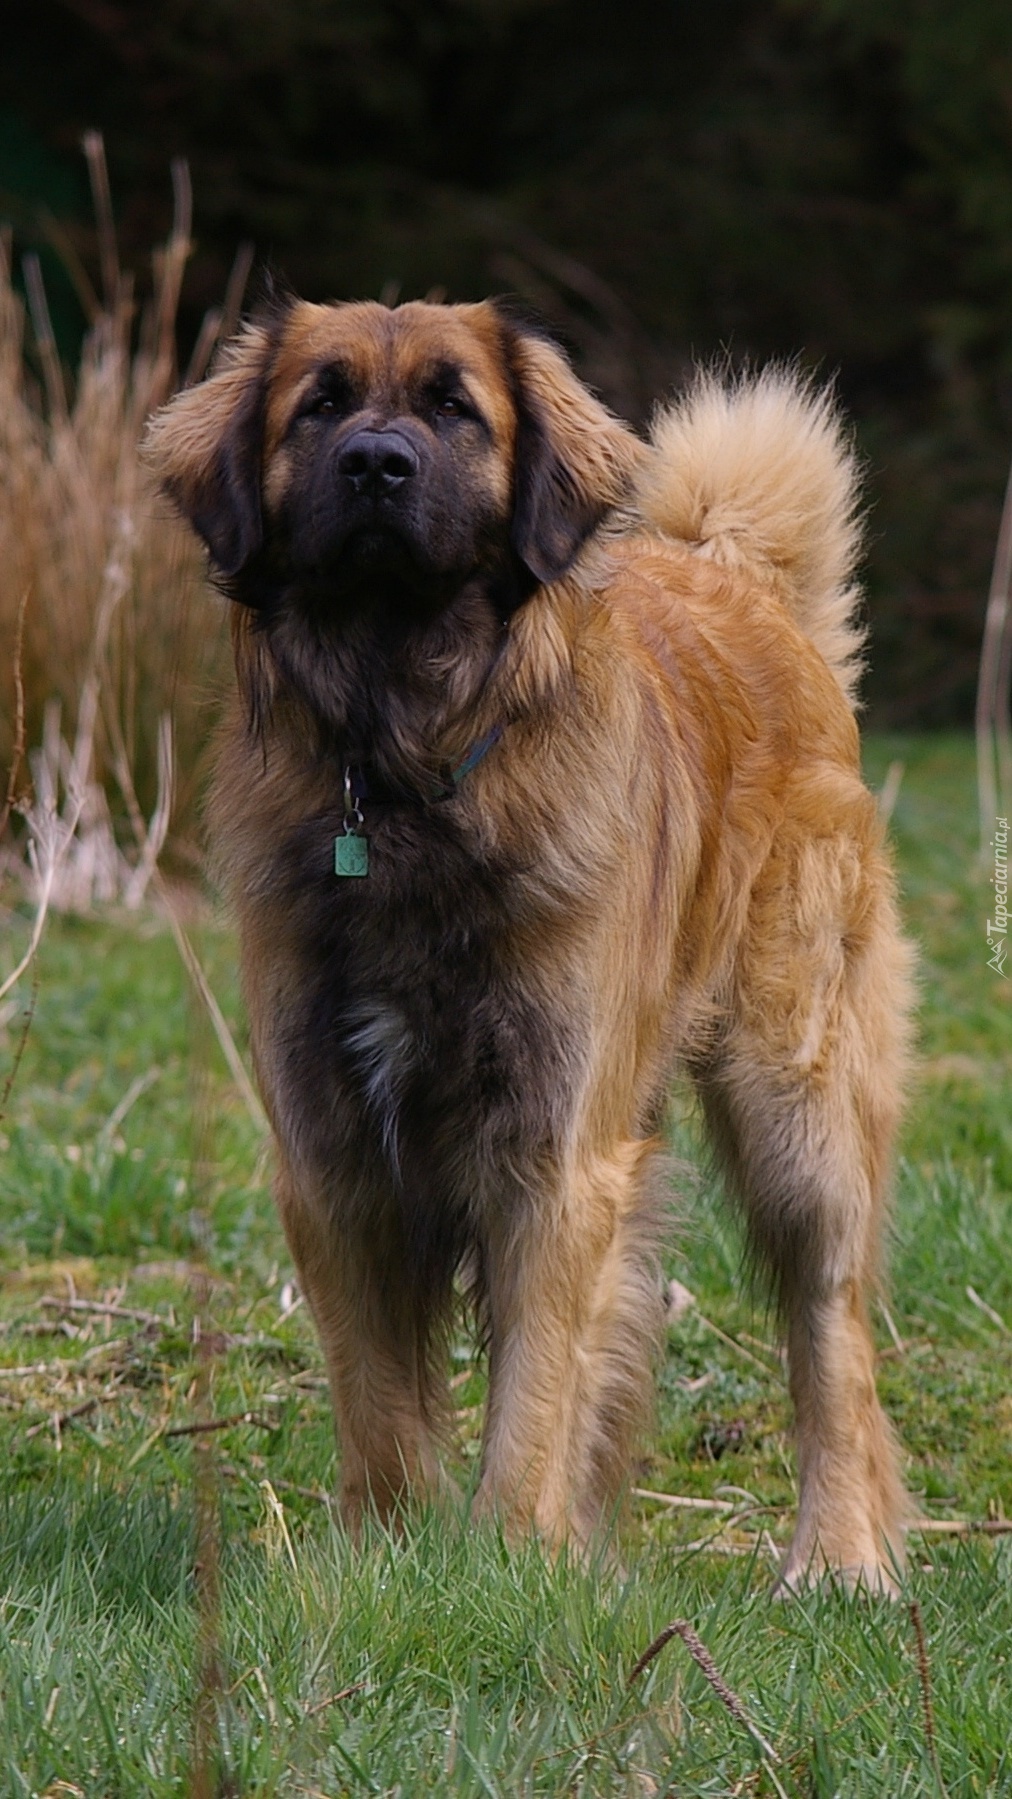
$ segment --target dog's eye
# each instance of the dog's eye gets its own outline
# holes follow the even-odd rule
[[[354,406],[354,396],[350,384],[338,370],[327,370],[322,372],[318,381],[307,394],[299,414],[302,418],[332,418],[346,415]]]
[[[435,410],[438,418],[457,418],[465,416],[466,409],[463,403],[453,396],[446,396],[437,403]]]

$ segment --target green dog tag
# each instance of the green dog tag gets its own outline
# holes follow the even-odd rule
[[[335,872],[337,876],[354,877],[364,877],[369,873],[368,840],[364,837],[349,832],[335,837]]]

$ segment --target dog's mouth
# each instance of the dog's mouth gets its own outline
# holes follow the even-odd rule
[[[403,533],[385,521],[375,519],[352,527],[337,548],[334,558],[335,572],[343,572],[348,579],[373,579],[378,576],[393,575],[408,578],[422,572],[417,550]]]
[[[460,583],[459,572],[437,568],[401,523],[375,517],[351,524],[347,529],[295,556],[302,605],[329,616],[396,611],[416,616],[435,612],[447,603]]]

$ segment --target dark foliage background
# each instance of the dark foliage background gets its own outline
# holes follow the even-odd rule
[[[65,266],[76,256],[94,280],[97,258],[79,138],[90,125],[105,132],[125,258],[138,266],[169,223],[169,158],[185,154],[194,174],[196,250],[187,277],[183,320],[191,333],[222,292],[237,242],[250,238],[308,297],[519,291],[561,330],[584,373],[618,409],[640,421],[693,357],[795,355],[838,376],[868,463],[872,518],[868,581],[875,653],[867,693],[876,723],[931,725],[969,717],[986,586],[1012,432],[1012,8],[981,0],[683,0],[99,0],[36,0],[5,11],[0,79],[0,212],[14,223],[16,248],[42,247],[61,340],[70,358],[84,313]]]

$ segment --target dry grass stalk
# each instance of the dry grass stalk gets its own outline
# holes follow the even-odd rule
[[[98,234],[102,280],[106,310],[111,314],[115,313],[119,301],[121,281],[110,186],[102,136],[98,131],[90,130],[83,135],[82,147],[88,166],[89,178]]]
[[[17,796],[18,778],[26,747],[24,682],[22,666],[25,616],[28,596],[26,591],[22,596],[17,610],[13,665],[13,678],[15,702],[13,737],[6,792],[0,814],[0,840],[2,840]]]
[[[221,1527],[217,1465],[208,1435],[198,1432],[194,1442],[194,1489],[196,1520],[194,1572],[197,1607],[197,1683],[192,1720],[193,1738],[189,1799],[222,1799],[222,1793],[234,1790],[221,1769],[220,1715],[224,1689],[221,1617]],[[213,1356],[210,1340],[200,1339],[195,1409],[198,1414],[206,1412],[210,1397]],[[206,1309],[209,1296],[206,1285],[197,1292],[201,1311]]]
[[[222,1628],[220,1476],[213,1433],[199,1432],[193,1436],[192,1459],[195,1524],[194,1582],[197,1620],[196,1645],[196,1683],[192,1706],[192,1754],[189,1799],[219,1799],[236,1791],[225,1766],[225,1744],[222,1734],[226,1696],[226,1655]],[[210,1210],[215,1141],[215,1116],[210,1073],[210,1040],[206,1010],[191,1002],[189,1071],[191,1086],[190,1188],[198,1215],[206,1218]],[[191,1278],[194,1307],[192,1339],[196,1349],[197,1373],[193,1389],[191,1423],[207,1423],[213,1418],[215,1368],[220,1338],[213,1326],[214,1294],[210,1270],[202,1261],[194,1267]],[[168,1405],[156,1436],[143,1446],[145,1454],[171,1423]]]
[[[263,1133],[267,1128],[267,1119],[231,1032],[198,958],[180,922],[165,884],[156,876],[158,889],[183,963],[208,1014],[227,1064],[254,1126]]]
[[[740,1699],[726,1683],[708,1650],[687,1620],[675,1619],[663,1629],[638,1659],[630,1673],[627,1684],[631,1685],[674,1636],[678,1635],[715,1693],[730,1715],[748,1731],[770,1762],[779,1763],[780,1755],[758,1729],[750,1717]]]
[[[878,812],[884,826],[889,826],[899,794],[905,768],[904,761],[894,760],[889,764],[883,784],[878,796]]]
[[[920,1603],[915,1599],[909,1603],[909,1613],[915,1632],[917,1662],[926,1742],[937,1787],[940,1794],[944,1796],[945,1792],[938,1754],[927,1646]]]
[[[16,1037],[14,1051],[0,1094],[0,1123],[5,1119],[10,1096],[21,1065],[35,1013],[38,995],[38,978],[36,972],[33,976],[32,986],[27,1005],[23,1008],[20,1028]],[[0,1010],[0,1020],[4,1020],[5,1012]],[[17,1001],[8,1003],[16,1009]]]
[[[118,850],[104,791],[92,777],[102,678],[113,619],[126,591],[127,579],[120,547],[116,541],[103,574],[91,650],[78,701],[76,733],[72,752],[61,735],[59,700],[48,700],[44,713],[42,748],[30,756],[35,797],[18,807],[27,825],[27,863],[7,852],[1,867],[23,876],[37,909],[28,945],[19,962],[0,985],[0,1003],[34,960],[50,906],[60,910],[86,911],[96,901],[131,898],[139,905],[161,848],[171,804],[171,741],[163,765],[163,778],[170,791],[160,795],[136,870],[129,865]],[[128,528],[120,521],[121,534]]]
[[[24,310],[14,289],[8,244],[0,241],[0,555],[6,578],[0,589],[0,636],[14,641],[14,719],[0,715],[0,762],[10,769],[0,839],[14,811],[25,821],[16,845],[0,843],[0,875],[14,876],[36,907],[26,952],[0,985],[0,1002],[32,965],[49,910],[82,912],[112,901],[137,910],[155,883],[181,952],[251,1116],[260,1128],[264,1117],[230,1033],[157,870],[172,816],[186,834],[193,827],[209,700],[228,661],[223,616],[207,598],[199,552],[155,492],[139,451],[147,416],[170,395],[176,380],[176,324],[182,280],[191,245],[192,196],[186,163],[173,163],[174,220],[168,241],[155,255],[155,289],[134,337],[130,279],[121,272],[102,139],[90,132],[84,141],[98,230],[103,301],[83,285],[93,321],[84,342],[73,401],[69,405],[37,257],[25,257],[25,279],[45,404],[26,359]],[[252,245],[240,248],[222,307],[207,315],[187,377],[200,378],[221,336],[235,330],[252,261]],[[17,774],[27,741],[41,744],[30,757],[34,795],[15,807]],[[133,846],[128,854],[114,812],[124,814]]]
[[[987,1302],[980,1295],[969,1283],[965,1289],[966,1295],[970,1302],[1004,1334],[1009,1334],[1009,1329],[1001,1315]]]
[[[160,800],[149,826],[145,826],[133,782],[126,747],[118,743],[116,755],[116,774],[140,853],[132,875],[139,904],[150,882],[168,921],[181,959],[210,1020],[226,1062],[254,1125],[261,1133],[266,1131],[267,1119],[227,1022],[180,920],[170,889],[156,864],[162,843],[157,830],[160,818],[167,825],[172,805],[169,797],[163,811]],[[128,887],[123,896],[127,904],[134,888]],[[170,741],[167,752],[169,771],[171,775],[171,745]]]
[[[138,452],[146,418],[176,385],[175,332],[180,288],[190,244],[190,184],[183,164],[173,166],[175,215],[168,243],[156,254],[154,291],[135,328],[129,282],[120,271],[101,139],[90,133],[85,145],[98,223],[103,294],[85,338],[70,400],[50,324],[42,273],[37,260],[24,259],[31,328],[26,335],[25,310],[13,286],[9,253],[0,245],[0,551],[5,578],[0,588],[0,640],[12,644],[22,635],[23,717],[29,744],[41,741],[47,704],[57,699],[70,743],[91,746],[90,779],[116,810],[119,804],[115,764],[122,747],[147,813],[164,797],[164,718],[171,715],[183,782],[176,803],[176,830],[192,826],[202,749],[208,734],[207,704],[227,663],[224,618],[207,597],[197,548],[156,496]],[[99,612],[111,580],[119,584],[100,668],[100,703],[92,730],[82,729],[81,707],[93,697],[87,685]],[[14,763],[18,721],[4,711],[0,719],[0,767]],[[203,351],[205,367],[218,335],[208,330]],[[248,252],[232,286],[248,273]]]
[[[1012,718],[1010,714],[1010,689],[1012,685],[1012,473],[1010,469],[996,547],[981,652],[976,705],[977,768],[980,817],[980,852],[982,864],[986,864],[996,817],[1007,816],[1012,802]]]

